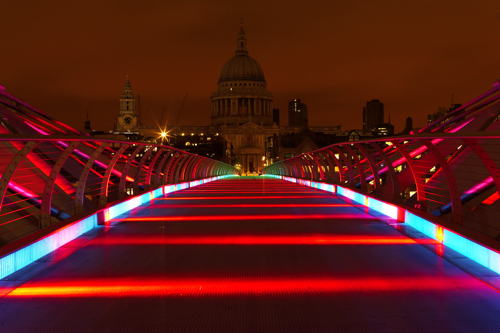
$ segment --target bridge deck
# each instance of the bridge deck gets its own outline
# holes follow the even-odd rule
[[[251,178],[215,182],[175,193],[132,211],[111,227],[80,238],[3,282],[5,296],[0,299],[0,332],[103,331],[301,331],[466,332],[500,332],[500,296],[498,292],[437,255],[421,244],[430,241],[409,239],[389,225],[334,195],[279,180]],[[16,281],[26,281],[14,289],[7,289]]]

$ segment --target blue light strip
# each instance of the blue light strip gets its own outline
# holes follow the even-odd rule
[[[407,211],[405,213],[405,223],[410,226],[422,233],[431,238],[436,239],[437,230],[437,225],[427,220]]]
[[[229,177],[231,175],[226,175],[222,176],[213,177],[189,182],[180,183],[176,184],[166,185],[157,189],[132,198],[110,207],[106,208],[104,213],[105,215],[105,221],[108,221],[114,218],[131,210],[147,203],[165,194],[181,190],[196,186],[213,181]]]
[[[477,243],[464,236],[425,219],[411,212],[406,209],[371,197],[341,186],[315,182],[289,177],[273,175],[267,175],[271,177],[284,180],[332,192],[336,189],[336,193],[350,199],[355,202],[364,205],[377,212],[387,216],[393,219],[399,219],[400,221],[448,247],[466,257],[500,275],[500,252]],[[326,187],[326,185],[332,186],[333,188]]]
[[[32,243],[14,251],[0,258],[0,280],[12,274],[64,245],[98,226],[98,212],[77,221],[76,221],[55,231]],[[225,178],[230,177],[230,175],[223,175],[179,184],[167,185],[134,197],[127,200],[104,209],[105,222],[132,209],[149,202],[154,199],[168,193]]]
[[[456,233],[446,229],[444,229],[443,236],[443,244],[458,252],[481,265],[486,267],[500,275],[500,253],[476,243]]]
[[[86,232],[90,231],[97,226],[97,214],[93,214],[80,221],[75,222],[52,233],[35,242],[13,252],[1,258],[0,259],[0,280],[11,274],[25,267],[33,262],[50,253]]]

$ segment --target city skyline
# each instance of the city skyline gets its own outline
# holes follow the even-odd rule
[[[414,116],[416,127],[424,125],[426,115],[451,104],[452,94],[456,103],[468,100],[490,86],[497,78],[499,43],[494,43],[500,16],[494,1],[482,1],[483,5],[470,7],[465,2],[447,1],[427,7],[430,3],[409,4],[405,15],[395,15],[402,7],[387,2],[359,6],[352,4],[330,4],[302,8],[291,3],[287,8],[272,3],[262,11],[263,1],[252,5],[223,3],[216,7],[199,2],[184,5],[149,2],[137,9],[129,1],[98,7],[96,2],[91,1],[72,10],[69,5],[51,6],[50,13],[41,5],[34,4],[27,9],[13,3],[6,6],[11,13],[0,25],[3,31],[9,31],[5,38],[12,52],[3,52],[0,82],[11,92],[60,120],[82,129],[87,112],[95,127],[104,129],[112,126],[119,109],[118,99],[124,79],[128,75],[141,99],[142,119],[148,124],[160,119],[163,111],[171,120],[180,112],[179,124],[208,124],[210,120],[210,96],[216,88],[216,82],[221,66],[233,50],[240,17],[244,17],[251,53],[262,65],[271,91],[285,123],[288,100],[299,97],[308,105],[311,124],[341,124],[345,129],[361,127],[361,112],[366,101],[377,98],[383,102],[398,130],[402,129],[406,116]],[[18,13],[27,18],[23,25],[9,24]],[[300,18],[300,25],[293,24],[293,18]]]

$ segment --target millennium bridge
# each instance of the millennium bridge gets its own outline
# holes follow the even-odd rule
[[[500,332],[500,83],[495,83],[491,89],[411,135],[336,144],[267,166],[262,176],[243,177],[230,165],[156,143],[94,139],[53,118],[0,89],[0,332],[249,331],[366,332]]]

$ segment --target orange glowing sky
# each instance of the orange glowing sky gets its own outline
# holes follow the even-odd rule
[[[270,91],[275,95],[275,106],[281,109],[285,121],[287,101],[296,96],[308,103],[311,125],[341,124],[346,128],[359,128],[361,124],[361,108],[368,99],[377,98],[382,99],[399,131],[407,115],[414,116],[416,125],[423,125],[426,114],[436,111],[438,106],[449,106],[452,93],[456,102],[464,102],[489,88],[500,76],[500,4],[497,0],[345,1],[190,1],[132,0],[78,2],[58,0],[36,1],[11,1],[2,5],[2,51],[0,55],[0,83],[14,94],[61,120],[81,128],[87,112],[96,129],[112,128],[118,108],[118,99],[126,74],[130,77],[134,87],[141,97],[141,111],[144,124],[151,126],[160,121],[162,112],[170,123],[202,125],[209,122],[209,96],[214,91],[219,71],[224,63],[232,56],[240,18],[244,17],[248,38],[250,55],[256,58],[264,69]],[[180,109],[185,95],[184,109]]]

